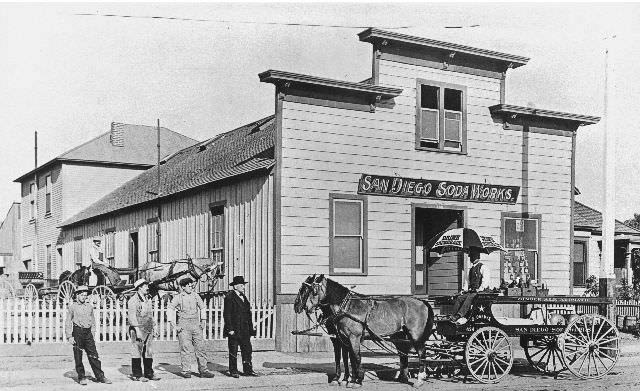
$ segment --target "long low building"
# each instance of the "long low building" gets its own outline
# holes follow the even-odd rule
[[[80,257],[93,237],[105,237],[108,252],[114,254],[116,266],[133,267],[149,260],[170,261],[187,255],[217,257],[225,262],[227,278],[219,287],[226,290],[229,277],[242,273],[249,281],[248,295],[254,302],[277,306],[276,348],[287,351],[318,349],[308,337],[294,336],[289,332],[309,324],[293,312],[293,300],[305,276],[319,272],[362,293],[429,296],[455,293],[464,287],[470,261],[461,253],[439,254],[429,251],[429,243],[446,228],[469,227],[500,240],[508,251],[484,257],[496,284],[520,277],[547,284],[552,293],[569,294],[573,240],[576,132],[580,126],[598,123],[599,117],[510,105],[505,103],[506,73],[529,62],[525,57],[373,29],[360,32],[359,39],[372,45],[372,77],[359,83],[275,70],[262,72],[259,80],[275,85],[275,111],[274,115],[180,151],[63,223],[64,256]]]

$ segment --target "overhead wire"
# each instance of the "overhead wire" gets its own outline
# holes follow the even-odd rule
[[[210,19],[192,18],[180,17],[160,16],[138,15],[108,14],[94,13],[74,13],[73,16],[85,16],[123,18],[138,19],[166,20],[177,21],[206,22],[212,23],[247,24],[270,25],[290,26],[311,27],[324,27],[333,28],[356,29],[365,29],[373,26],[349,25],[314,24],[302,23],[268,22],[254,21],[243,21],[219,19]],[[407,29],[415,26],[376,26],[382,29],[390,30],[403,29]]]

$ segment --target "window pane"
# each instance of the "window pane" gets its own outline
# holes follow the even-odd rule
[[[425,85],[421,85],[421,108],[437,109],[439,108],[438,101],[438,94],[439,88],[437,87]]]
[[[361,235],[361,230],[362,216],[361,212],[362,204],[361,202],[348,202],[336,200],[334,204],[334,235]]]
[[[573,277],[573,286],[581,286],[585,285],[586,281],[586,274],[585,251],[585,243],[581,242],[576,242],[574,244],[574,248]]]
[[[439,140],[438,133],[439,135],[438,129],[439,113],[437,110],[421,109],[421,138],[429,140]]]
[[[461,113],[457,112],[447,111],[445,113],[445,139],[453,141],[461,141]]]
[[[462,91],[449,89],[445,89],[444,94],[444,109],[462,112]]]
[[[360,246],[361,240],[359,237],[336,237],[334,240],[334,252],[333,256],[334,264],[334,268],[350,268],[354,269],[361,268],[360,260],[361,258],[361,250]]]

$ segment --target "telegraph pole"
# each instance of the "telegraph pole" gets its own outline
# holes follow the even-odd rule
[[[158,262],[162,261],[160,257],[161,253],[161,209],[162,207],[160,199],[161,184],[160,161],[161,157],[160,146],[160,121],[161,120],[157,119],[157,209],[157,246]]]
[[[605,73],[604,96],[604,119],[603,123],[604,143],[604,184],[603,188],[604,204],[602,234],[602,253],[600,261],[600,268],[599,289],[600,297],[606,297],[611,299],[615,299],[615,275],[614,271],[615,223],[615,203],[616,197],[615,174],[615,160],[616,130],[612,120],[610,100],[611,98],[610,90],[612,82],[610,72],[609,56],[610,46],[608,41],[605,48]],[[608,305],[606,314],[610,319],[615,316],[615,305]],[[616,39],[615,35],[605,38],[605,40]]]

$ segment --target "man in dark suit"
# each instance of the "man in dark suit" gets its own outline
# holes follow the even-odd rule
[[[256,335],[256,331],[253,327],[250,304],[244,293],[246,281],[245,283],[243,276],[235,276],[230,286],[234,289],[226,295],[224,302],[224,324],[223,336],[228,338],[229,360],[229,375],[237,379],[239,375],[237,368],[237,355],[238,347],[240,347],[243,365],[243,376],[257,376],[252,367],[252,348],[250,337]]]

